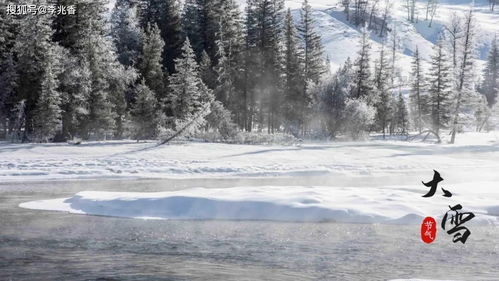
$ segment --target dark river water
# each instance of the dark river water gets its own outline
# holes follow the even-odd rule
[[[420,239],[420,226],[373,225],[325,223],[287,223],[263,221],[190,221],[144,220],[67,214],[59,212],[28,210],[17,207],[19,203],[34,200],[67,197],[84,190],[133,191],[155,191],[176,190],[195,186],[214,187],[228,187],[238,185],[284,184],[301,184],[295,179],[270,179],[232,180],[215,179],[211,180],[186,180],[72,181],[68,182],[0,184],[0,280],[386,280],[404,278],[463,280],[499,280],[499,228],[491,226],[473,226],[471,235],[465,245],[451,243],[451,237],[442,233],[433,244],[424,244]]]

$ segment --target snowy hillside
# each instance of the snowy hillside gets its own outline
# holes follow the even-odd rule
[[[398,0],[393,0],[389,22],[389,26],[395,26],[397,34],[400,38],[399,60],[398,65],[406,76],[411,57],[417,46],[424,59],[428,60],[432,53],[432,48],[444,26],[449,25],[453,12],[462,17],[469,10],[471,1],[461,0],[455,1],[451,0],[441,1],[431,27],[429,27],[424,14],[426,1],[419,1],[417,8],[420,14],[417,14],[418,22],[410,23],[407,19],[406,1]],[[310,0],[309,2],[315,10],[314,14],[319,32],[322,36],[323,42],[333,70],[343,63],[349,57],[353,59],[357,56],[357,43],[361,35],[359,29],[347,22],[340,1],[334,0]],[[490,41],[499,31],[499,11],[492,13],[489,9],[487,0],[475,1],[474,8],[478,34],[477,39],[477,58],[484,60],[490,47]],[[301,6],[301,1],[286,1],[286,5],[294,11],[295,20],[300,16],[298,10]],[[372,42],[375,49],[379,47],[381,40],[378,36],[372,36]]]

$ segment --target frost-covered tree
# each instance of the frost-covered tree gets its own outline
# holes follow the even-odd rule
[[[427,0],[426,11],[426,20],[429,20],[429,22],[428,26],[431,27],[433,22],[433,20],[437,12],[439,5],[439,0]]]
[[[166,0],[163,5],[163,9],[161,11],[161,18],[158,23],[159,29],[160,27],[162,37],[165,43],[164,51],[163,54],[164,66],[168,71],[168,73],[172,73],[177,70],[174,68],[175,64],[175,59],[181,56],[184,37],[182,33],[182,28],[180,14],[180,5],[181,5],[179,0]]]
[[[12,111],[17,98],[16,91],[18,77],[16,71],[15,53],[13,48],[15,45],[16,30],[18,30],[18,21],[12,16],[7,16],[6,9],[0,9],[0,126],[3,130],[3,137],[7,138],[10,130],[12,132]]]
[[[297,28],[302,41],[304,70],[305,79],[314,83],[317,83],[320,79],[321,75],[325,73],[323,53],[323,48],[320,35],[315,30],[315,21],[313,16],[313,12],[308,0],[304,0],[300,12],[301,18],[300,23]]]
[[[145,0],[144,3],[141,14],[141,24],[144,29],[150,24],[157,24],[160,31],[161,36],[164,41],[163,56],[163,68],[170,74],[175,72],[175,64],[174,60],[179,57],[182,51],[181,50],[184,39],[184,34],[182,30],[182,26],[180,10],[180,0]]]
[[[3,135],[6,139],[10,131],[12,131],[12,111],[16,101],[17,97],[16,91],[18,78],[16,70],[17,66],[14,60],[14,54],[10,49],[5,55],[0,62],[0,126],[3,127]]]
[[[217,74],[215,70],[213,69],[212,62],[209,56],[206,51],[203,51],[201,56],[201,60],[199,64],[200,70],[199,68],[200,76],[202,80],[208,88],[213,89],[216,87],[217,83]]]
[[[486,97],[488,105],[491,108],[496,104],[499,93],[499,52],[498,41],[496,36],[492,41],[487,61],[487,63],[483,72],[483,80],[482,84],[480,88],[480,92]]]
[[[232,115],[230,111],[226,109],[220,101],[215,100],[211,103],[210,108],[210,114],[206,116],[207,125],[211,128],[216,129],[222,138],[222,139],[226,140],[231,138],[235,136],[236,132],[236,125],[232,120]]]
[[[174,61],[177,72],[169,76],[169,89],[168,94],[164,101],[167,111],[167,118],[169,118],[169,127],[175,131],[181,130],[185,125],[190,124],[191,121],[196,120],[196,124],[192,125],[191,131],[198,129],[204,124],[204,118],[210,111],[209,107],[214,98],[211,91],[202,81],[199,75],[197,63],[195,59],[195,55],[191,47],[188,38],[182,48],[182,55]]]
[[[303,74],[302,63],[302,59],[298,43],[298,36],[290,9],[288,9],[285,20],[284,41],[285,48],[284,59],[284,72],[285,76],[284,93],[284,113],[286,128],[288,131],[296,135],[300,134],[304,124],[307,111],[312,100],[305,90],[305,78]]]
[[[124,109],[125,84],[130,83],[133,73],[128,72],[119,62],[115,53],[112,40],[107,36],[109,33],[105,3],[100,1],[87,3],[83,10],[78,10],[79,14],[93,19],[90,25],[81,27],[82,36],[78,39],[77,43],[80,47],[77,55],[85,58],[88,63],[88,69],[90,74],[91,88],[88,95],[88,113],[85,119],[82,123],[82,136],[85,138],[94,138],[101,139],[114,136],[116,132],[120,133],[125,112]]]
[[[473,99],[476,94],[474,82],[474,69],[475,35],[476,36],[474,15],[471,8],[469,12],[465,17],[463,29],[463,37],[460,42],[460,50],[461,52],[458,56],[458,66],[455,84],[456,91],[455,104],[452,114],[452,133],[450,143],[454,143],[458,129],[460,115],[462,111],[468,109],[471,105]]]
[[[219,29],[216,35],[216,48],[217,52],[214,60],[215,64],[214,68],[217,73],[217,81],[215,89],[216,98],[220,101],[228,108],[238,115],[241,107],[240,93],[237,83],[241,76],[242,51],[244,47],[242,24],[240,19],[239,8],[234,0],[222,1],[220,5],[220,14]]]
[[[370,126],[373,124],[375,116],[375,109],[367,104],[364,100],[358,99],[349,99],[346,103],[344,113],[344,123],[345,125],[343,129],[352,139],[356,140],[362,138],[366,136]]]
[[[386,53],[384,44],[382,44],[380,51],[379,59],[376,61],[376,65],[374,79],[374,86],[376,94],[376,100],[374,104],[376,109],[376,123],[377,127],[381,130],[383,134],[383,138],[385,138],[386,130],[387,126],[389,125],[392,113],[392,94],[390,90],[390,68],[388,60]]]
[[[58,75],[60,71],[60,63],[57,58],[61,51],[57,48],[56,48],[46,50],[49,52],[44,55],[47,57],[43,70],[40,88],[40,92],[36,104],[36,108],[33,113],[34,117],[33,134],[35,140],[43,142],[47,142],[56,135],[56,133],[60,130],[61,122],[61,96],[58,90]]]
[[[411,22],[415,22],[415,21],[417,14],[417,9],[416,0],[406,0],[405,6],[407,11],[407,20],[409,20]]]
[[[91,75],[88,62],[85,58],[79,58],[68,55],[68,59],[64,60],[62,64],[62,71],[59,77],[59,90],[61,94],[62,122],[62,131],[59,139],[71,139],[76,136],[79,136],[82,131],[89,112],[88,102],[92,85]],[[65,52],[70,53],[67,49]]]
[[[246,12],[247,52],[247,61],[245,83],[245,88],[243,97],[249,105],[249,112],[246,116],[248,123],[246,127],[252,127],[253,121],[257,121],[259,125],[258,129],[261,130],[266,127],[269,134],[273,132],[279,127],[280,102],[282,98],[282,87],[281,41],[283,24],[284,8],[284,1],[280,0],[252,0],[248,2]]]
[[[162,55],[164,48],[164,42],[160,35],[160,31],[156,24],[149,24],[146,28],[144,39],[143,41],[141,54],[138,66],[138,69],[141,76],[148,88],[153,91],[158,101],[162,100],[166,95],[166,88],[165,84],[166,80],[166,75],[163,71],[162,64]]]
[[[447,43],[451,51],[452,59],[452,65],[455,70],[458,63],[457,59],[458,54],[459,42],[463,36],[462,23],[462,18],[455,13],[454,12],[451,16],[450,24],[444,25],[444,32]]]
[[[133,124],[132,126],[133,136],[138,141],[144,139],[149,139],[154,138],[157,136],[160,125],[160,116],[158,113],[158,100],[157,100],[154,92],[149,89],[144,80],[142,80],[141,83],[136,86],[135,91],[135,101],[131,110],[131,117]]]
[[[442,40],[440,40],[435,46],[432,58],[430,71],[428,76],[429,82],[429,105],[431,109],[431,115],[432,127],[435,133],[439,136],[440,129],[447,127],[450,118],[450,114],[452,87],[452,69],[448,62],[449,60],[448,56],[445,51]]]
[[[194,51],[196,55],[197,60],[200,61],[202,54],[204,50],[204,43],[202,31],[202,26],[200,25],[201,15],[201,8],[197,0],[186,0],[184,4],[182,16],[182,26],[185,37],[188,38]]]
[[[393,121],[395,131],[401,134],[407,134],[408,130],[409,122],[409,115],[406,103],[402,95],[402,93],[399,93],[398,98],[396,102],[396,106],[394,110],[393,118],[392,123]]]
[[[317,93],[313,93],[318,99],[317,110],[322,120],[324,128],[329,136],[332,138],[336,137],[342,130],[345,126],[349,126],[345,122],[345,106],[350,93],[351,83],[353,73],[352,68],[352,64],[348,58],[343,66],[331,77],[326,78],[316,87]]]
[[[111,34],[108,12],[105,0],[89,1],[59,0],[62,5],[76,5],[77,14],[73,16],[59,15],[55,18],[54,26],[55,30],[53,39],[69,51],[68,56],[74,58],[71,63],[67,63],[60,82],[60,88],[63,104],[63,139],[78,136],[85,138],[104,138],[112,136],[116,133],[120,134],[126,111],[125,93],[127,86],[133,79],[134,73],[133,69],[126,69],[119,63],[113,41],[109,34]],[[78,68],[73,71],[69,69],[71,67]],[[73,127],[77,125],[77,130]]]
[[[117,0],[111,15],[111,32],[118,57],[119,62],[126,66],[130,66],[135,65],[138,58],[139,57],[141,42],[143,35],[140,26],[137,9],[138,9],[136,1],[130,0]]]
[[[414,120],[413,120],[415,127],[420,133],[422,132],[424,123],[423,120],[424,115],[427,111],[425,110],[426,106],[426,98],[425,94],[426,86],[424,72],[421,63],[421,58],[417,47],[414,55],[412,64],[411,81],[410,102],[411,112]]]
[[[362,35],[359,43],[360,47],[359,51],[358,56],[354,64],[355,71],[354,82],[353,80],[354,85],[352,89],[352,98],[365,98],[370,99],[369,102],[370,104],[372,97],[372,81],[370,65],[370,53],[369,32],[365,26],[362,30]]]
[[[358,25],[363,25],[366,23],[368,16],[368,11],[369,1],[363,0],[351,0],[353,5],[352,6],[351,20],[352,20],[355,25],[360,26]]]
[[[52,81],[57,74],[56,72],[48,73],[54,70],[59,58],[58,54],[50,55],[50,52],[56,52],[57,45],[53,43],[51,39],[53,32],[51,28],[52,21],[48,15],[27,15],[21,23],[20,30],[16,39],[17,67],[16,71],[19,78],[16,90],[17,94],[16,103],[22,100],[25,100],[24,115],[25,119],[24,123],[23,137],[23,141],[27,141],[31,139],[35,132],[35,124],[37,120],[36,108],[43,91],[46,98],[51,99],[46,96],[56,92],[57,82]]]
[[[229,56],[225,52],[226,49],[225,44],[225,40],[221,39],[217,41],[217,54],[218,62],[215,68],[217,78],[216,80],[215,95],[218,101],[220,101],[222,104],[229,105],[235,100],[234,94],[235,90],[234,85],[234,78],[231,74],[231,68]]]
[[[216,56],[217,52],[216,42],[218,37],[217,37],[220,27],[221,10],[220,9],[222,0],[196,0],[196,4],[198,9],[198,18],[200,29],[200,44],[202,48],[208,55],[212,61],[213,65],[217,64]]]
[[[397,31],[397,27],[395,25],[392,27],[392,31],[390,35],[390,82],[391,80],[390,87],[393,90],[397,89],[395,84],[397,78],[400,78],[400,72],[401,72],[397,67],[397,56],[399,52],[400,46],[400,39]]]

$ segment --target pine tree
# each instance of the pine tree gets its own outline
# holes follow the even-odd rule
[[[204,124],[204,118],[209,112],[209,106],[214,99],[211,92],[202,81],[198,72],[198,66],[195,59],[195,55],[191,47],[188,38],[182,48],[182,55],[175,60],[175,66],[178,71],[169,77],[169,88],[168,95],[165,100],[165,104],[168,112],[167,116],[170,128],[176,131],[182,129],[182,126],[195,119],[197,126],[192,126],[194,131]]]
[[[368,103],[372,105],[372,87],[371,82],[370,59],[370,54],[369,52],[371,47],[369,43],[369,33],[366,26],[362,30],[362,36],[360,40],[360,48],[357,59],[354,64],[355,72],[354,82],[354,86],[352,89],[352,97],[359,99],[360,98],[364,98],[368,99]]]
[[[301,13],[301,21],[298,30],[302,41],[304,53],[304,71],[305,79],[317,83],[321,76],[325,71],[323,59],[323,49],[320,35],[314,30],[315,22],[313,18],[311,7],[307,0],[304,0],[300,13]]]
[[[203,82],[208,88],[213,89],[216,87],[217,83],[217,76],[216,72],[213,68],[212,66],[212,62],[209,56],[206,51],[203,51],[201,57],[200,66],[199,64],[200,70],[200,76]]]
[[[392,27],[391,37],[391,41],[390,48],[391,46],[390,71],[390,88],[394,91],[396,87],[395,82],[396,78],[400,75],[399,71],[396,66],[398,49],[399,49],[399,37],[397,31],[396,26]]]
[[[243,40],[242,27],[240,19],[239,9],[234,0],[222,1],[220,7],[220,14],[219,29],[216,35],[217,37],[216,44],[217,54],[215,60],[216,63],[215,68],[218,74],[217,86],[215,91],[217,99],[221,101],[228,108],[235,112],[239,111],[240,105],[239,93],[236,89],[236,82],[240,79],[243,44]]]
[[[59,55],[48,56],[49,52],[57,50],[57,45],[53,43],[51,39],[52,35],[51,20],[48,15],[28,15],[23,20],[16,40],[17,66],[17,73],[19,78],[16,90],[18,96],[15,103],[25,99],[24,115],[24,119],[23,141],[29,141],[35,132],[35,123],[37,118],[35,111],[43,88],[52,87],[52,89],[47,91],[52,91],[56,87],[46,81],[51,75],[47,74],[51,66],[55,65],[57,61],[49,61],[58,59]]]
[[[110,137],[122,130],[120,127],[124,117],[123,102],[126,88],[125,84],[129,83],[132,79],[129,76],[134,74],[125,71],[118,61],[117,56],[113,49],[113,43],[107,35],[110,30],[106,28],[108,21],[105,15],[106,9],[104,2],[97,1],[86,3],[79,12],[80,16],[86,16],[91,24],[88,26],[81,26],[80,34],[82,34],[77,43],[80,48],[77,55],[85,58],[88,63],[88,69],[90,74],[91,88],[88,95],[88,113],[85,119],[82,123],[82,136],[85,138],[96,138],[100,139]],[[115,104],[119,102],[122,104]]]
[[[315,95],[319,98],[318,109],[324,119],[324,126],[331,138],[334,138],[345,126],[345,112],[344,112],[349,95],[351,91],[353,71],[352,70],[352,64],[349,58],[344,64],[331,78],[327,78],[322,81],[317,89],[319,92]]]
[[[411,75],[412,79],[410,97],[411,111],[413,114],[415,127],[421,134],[423,127],[423,119],[425,107],[426,100],[424,95],[426,87],[424,74],[421,65],[421,59],[418,48],[416,48],[412,65],[412,71]]]
[[[376,121],[377,125],[381,130],[383,134],[383,138],[385,138],[386,130],[387,126],[389,125],[392,113],[392,95],[390,89],[390,69],[388,64],[388,60],[386,56],[384,43],[382,45],[380,51],[380,56],[376,63],[376,70],[374,80],[375,90],[377,93],[377,99],[375,103],[376,113]]]
[[[83,137],[82,133],[84,129],[89,110],[88,103],[89,96],[92,86],[89,61],[84,52],[84,39],[89,34],[89,30],[93,30],[97,33],[104,34],[105,32],[102,26],[98,24],[105,20],[101,17],[103,12],[98,10],[104,8],[100,5],[92,5],[87,2],[83,2],[75,0],[58,0],[56,4],[67,6],[74,5],[79,12],[72,16],[62,15],[55,15],[53,26],[54,29],[53,40],[66,49],[65,56],[68,58],[63,62],[59,88],[61,93],[62,105],[62,130],[61,135],[57,136],[57,140],[63,140],[70,139],[77,136]]]
[[[115,116],[114,123],[115,121],[115,127],[113,131],[113,137],[116,138],[121,139],[125,132],[128,121],[128,112],[130,100],[130,96],[132,91],[132,85],[136,82],[138,74],[134,68],[125,68],[125,66],[116,61],[113,61],[110,68],[106,69],[109,83],[109,88],[108,90],[110,95],[109,99],[113,107],[113,112]]]
[[[165,44],[163,50],[163,68],[168,75],[175,72],[175,65],[174,60],[180,56],[185,34],[182,29],[182,21],[180,11],[180,0],[144,0],[141,11],[141,25],[143,29],[146,29],[149,24],[157,24],[162,38]]]
[[[480,88],[481,93],[486,97],[488,105],[491,108],[496,104],[499,93],[499,50],[497,37],[495,37],[492,42],[488,57],[486,66],[483,73],[483,80],[482,84]]]
[[[58,15],[55,19],[54,28],[55,26],[54,40],[69,50],[68,56],[74,58],[74,62],[66,64],[66,67],[77,67],[78,69],[74,71],[67,69],[63,71],[65,78],[60,80],[60,87],[63,103],[63,138],[68,138],[78,136],[85,138],[104,138],[115,134],[120,135],[126,111],[125,93],[135,74],[132,69],[125,69],[118,61],[110,34],[108,13],[105,1],[91,1],[59,0],[60,4],[76,6],[77,13],[73,16]],[[74,76],[78,78],[77,82],[73,81]]]
[[[217,50],[216,43],[218,38],[217,34],[220,28],[221,8],[222,0],[196,0],[198,8],[200,32],[200,44],[203,50],[207,53],[213,64],[212,67],[218,63],[217,58]]]
[[[435,133],[439,136],[440,129],[446,127],[450,118],[451,89],[452,85],[452,72],[451,68],[448,64],[449,59],[444,49],[442,40],[440,40],[435,47],[433,57],[432,55],[431,67],[429,75],[429,80],[430,84],[429,91],[430,96],[429,100],[429,104],[431,107],[431,112],[432,126]]]
[[[218,59],[218,63],[215,69],[217,78],[215,93],[215,97],[223,104],[230,106],[233,101],[234,87],[234,82],[233,78],[231,74],[231,68],[230,61],[228,57],[225,52],[225,40],[218,40],[217,43],[218,54],[217,55]]]
[[[444,26],[444,34],[451,53],[452,59],[452,65],[454,69],[457,69],[458,60],[457,55],[458,57],[459,40],[462,39],[463,33],[462,35],[463,29],[462,22],[462,18],[455,13],[453,13],[449,24]]]
[[[165,43],[163,54],[163,67],[168,70],[168,73],[172,73],[176,71],[175,66],[175,59],[181,55],[182,50],[181,50],[184,39],[183,37],[181,20],[180,13],[180,4],[178,0],[166,0],[163,4],[162,9],[160,13],[161,17],[157,23],[159,28],[161,31],[161,35]]]
[[[136,87],[135,92],[135,101],[131,110],[131,116],[133,124],[133,137],[138,141],[142,139],[149,139],[157,136],[160,121],[157,109],[158,109],[158,101],[153,91],[148,88],[143,79]]]
[[[61,94],[62,122],[62,131],[59,137],[60,140],[67,139],[71,139],[76,136],[79,136],[84,127],[85,120],[87,120],[89,111],[88,101],[92,87],[91,75],[88,62],[85,58],[78,59],[69,55],[69,51],[66,49],[67,59],[63,61],[62,66],[63,70],[59,78],[59,90]]]
[[[79,53],[81,50],[81,39],[86,29],[91,28],[103,28],[102,26],[98,26],[98,22],[102,20],[100,17],[104,10],[97,11],[93,9],[99,6],[99,9],[105,9],[105,7],[101,5],[94,5],[88,1],[70,0],[56,0],[54,4],[64,6],[74,6],[78,12],[71,16],[60,14],[55,16],[53,24],[54,31],[53,40],[62,46],[69,49],[72,54]]]
[[[33,134],[36,141],[47,142],[56,135],[56,133],[60,130],[61,122],[61,97],[59,92],[57,89],[59,81],[57,77],[60,71],[59,63],[56,56],[57,56],[58,48],[48,49],[48,53],[46,53],[47,59],[44,66],[39,96],[36,104],[36,108],[33,113],[34,117]]]
[[[15,44],[15,31],[18,25],[18,20],[11,15],[7,17],[6,9],[0,9],[0,126],[3,130],[3,137],[7,139],[9,132],[9,127],[11,127],[11,120],[12,112],[16,98],[17,75],[16,70],[16,62],[14,56],[15,54],[13,48]],[[2,134],[0,131],[0,137]]]
[[[117,0],[111,16],[111,32],[118,57],[120,63],[126,66],[130,66],[135,65],[137,58],[139,57],[141,41],[143,36],[137,14],[137,4],[132,0]]]
[[[16,62],[14,60],[14,56],[13,52],[9,50],[7,55],[3,58],[0,64],[0,120],[0,124],[3,128],[3,135],[6,139],[8,137],[9,131],[12,131],[12,111],[15,105],[17,98],[17,93],[16,91],[18,78],[16,70],[17,68]]]
[[[254,118],[259,124],[259,129],[267,128],[267,132],[271,133],[278,129],[279,125],[280,103],[282,98],[281,85],[281,74],[282,74],[280,42],[282,32],[284,0],[255,0],[253,1],[248,1],[246,21],[247,43],[247,55],[248,57],[246,73],[249,77],[245,79],[247,87],[244,94],[245,98],[249,103],[249,113],[247,117],[251,119],[248,123],[252,123]]]
[[[158,101],[161,101],[166,95],[166,85],[165,87],[166,78],[162,68],[162,55],[164,48],[164,43],[162,37],[161,39],[160,31],[156,24],[149,24],[146,29],[145,36],[142,47],[141,56],[139,61],[138,68],[140,74],[148,88],[153,91]]]
[[[218,81],[218,85],[216,90],[217,96],[220,96],[220,90],[224,89],[228,94],[222,95],[227,97],[227,102],[223,105],[234,114],[233,116],[243,128],[244,118],[242,112],[244,111],[245,105],[243,96],[244,88],[242,82],[244,79],[244,51],[245,47],[242,21],[239,8],[235,0],[220,1],[220,13],[219,30],[216,35],[217,39],[216,44],[217,54],[213,61],[215,64],[215,68],[221,75]]]
[[[242,89],[242,101],[243,105],[242,110],[242,121],[239,123],[240,127],[249,132],[253,131],[256,100],[255,85],[259,70],[258,66],[259,62],[254,59],[257,53],[257,40],[258,32],[257,27],[256,4],[256,0],[247,0],[247,4],[245,10],[245,43],[243,57],[243,78],[240,85]]]
[[[459,65],[458,74],[456,78],[456,87],[457,95],[455,98],[455,107],[453,112],[452,129],[452,134],[450,143],[454,143],[458,129],[459,121],[459,116],[463,108],[470,106],[467,104],[475,93],[473,82],[473,74],[474,60],[473,56],[474,48],[474,35],[475,37],[473,11],[471,8],[466,17],[463,29],[464,35],[462,39],[461,46],[462,53],[459,58]]]
[[[399,132],[401,134],[407,134],[409,121],[408,118],[409,113],[406,104],[401,92],[399,94],[394,114],[394,124],[395,130]]]
[[[303,130],[303,124],[305,123],[306,111],[312,101],[310,97],[305,90],[305,78],[303,74],[302,63],[302,59],[298,43],[298,36],[290,9],[288,9],[285,20],[284,43],[285,47],[284,62],[285,84],[284,89],[285,101],[284,110],[287,126],[287,130],[297,135]]]
[[[200,24],[201,17],[200,8],[198,0],[186,0],[184,4],[183,12],[182,17],[182,26],[184,33],[184,37],[188,38],[196,55],[197,60],[200,61],[204,50],[204,43],[203,39],[202,28]]]
[[[17,97],[16,89],[17,85],[17,79],[15,55],[13,48],[15,44],[15,31],[18,27],[18,21],[14,16],[6,14],[6,9],[0,9],[0,126],[3,130],[3,137],[7,138],[10,130],[12,132],[12,113]],[[0,137],[2,134],[0,131]]]

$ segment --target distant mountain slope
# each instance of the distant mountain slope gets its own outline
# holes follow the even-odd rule
[[[471,1],[466,0],[444,1],[440,4],[431,27],[428,27],[428,21],[424,21],[426,1],[418,1],[417,23],[410,23],[407,19],[407,12],[404,6],[405,1],[400,0],[392,1],[393,6],[390,13],[389,26],[395,26],[400,40],[400,47],[398,59],[403,74],[407,74],[407,66],[417,46],[425,60],[429,59],[432,53],[432,49],[445,25],[449,24],[452,14],[463,15],[469,10]],[[316,16],[317,27],[322,37],[326,52],[331,62],[333,70],[342,64],[348,57],[355,58],[357,51],[357,44],[360,33],[360,29],[347,22],[339,0],[310,0],[310,3],[315,10],[314,16]],[[490,42],[494,35],[499,33],[499,10],[492,13],[489,9],[487,0],[478,0],[474,5],[477,33],[476,43],[477,47],[476,57],[482,61],[486,58],[490,46]],[[299,9],[302,5],[300,0],[286,1],[286,6],[292,9],[296,20],[299,21]],[[378,47],[382,39],[374,35],[372,37],[374,53]],[[245,3],[241,3],[243,8]],[[479,66],[484,63],[479,62]]]

